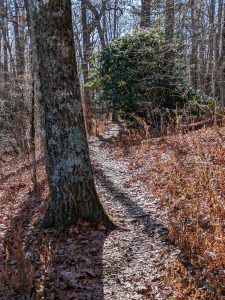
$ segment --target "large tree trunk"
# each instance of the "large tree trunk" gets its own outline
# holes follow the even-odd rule
[[[29,0],[30,6],[33,40],[35,44],[36,53],[35,57],[38,67],[40,90],[40,102],[43,109],[44,127],[46,140],[47,168],[51,199],[45,217],[43,227],[54,227],[60,230],[73,223],[79,218],[96,223],[104,221],[108,224],[111,224],[100,203],[95,189],[86,135],[80,92],[79,81],[76,68],[76,59],[74,45],[71,10],[71,0],[45,0],[39,1]]]
[[[141,9],[141,17],[140,26],[144,28],[150,27],[151,23],[150,25],[150,10],[151,0],[142,0],[141,3],[142,4]]]

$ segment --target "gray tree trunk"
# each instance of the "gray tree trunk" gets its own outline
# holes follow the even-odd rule
[[[175,16],[174,7],[174,0],[167,0],[166,2],[166,6],[165,25],[165,41],[172,46],[174,35],[174,27],[175,19],[174,21]],[[169,77],[172,78],[173,74],[174,56],[173,51],[169,51],[165,54],[165,58],[167,62],[167,66],[166,70]]]
[[[24,75],[25,67],[25,57],[24,55],[25,49],[24,32],[22,32],[21,27],[19,23],[19,6],[16,0],[14,0],[15,17],[14,26],[15,44],[16,60],[16,64],[17,76],[19,76]]]
[[[83,94],[83,104],[85,121],[86,125],[86,129],[88,134],[91,133],[92,129],[92,120],[90,96],[89,90],[85,87],[85,84],[87,84],[89,80],[89,66],[91,51],[90,35],[90,31],[88,26],[87,15],[87,4],[88,6],[87,0],[81,0],[81,13],[83,40],[83,64],[82,62],[83,76],[84,87]]]
[[[80,92],[79,81],[76,68],[76,58],[75,54],[70,0],[43,0],[39,1],[29,0],[32,27],[33,39],[36,51],[35,59],[38,66],[40,91],[40,101],[43,111],[43,122],[46,140],[47,169],[51,199],[50,200],[43,224],[44,227],[54,227],[60,230],[73,223],[80,218],[91,222],[98,223],[104,220],[108,225],[112,225],[99,201],[95,188],[88,148]]]
[[[141,3],[142,7],[141,5],[141,17],[140,26],[144,28],[150,27],[151,23],[150,20],[150,16],[151,8],[150,10],[151,0],[142,0]]]
[[[2,78],[4,78],[4,84],[5,88],[7,86],[8,76],[8,59],[7,46],[5,41],[7,40],[7,6],[5,5],[3,0],[0,0],[0,29],[2,33],[3,39],[0,37],[3,41],[2,45],[4,46],[0,48],[1,49],[3,48],[3,59],[1,59],[3,63],[3,74]],[[1,51],[0,49],[0,55],[2,55]],[[1,62],[0,60],[0,64],[1,66]]]
[[[190,66],[190,71],[192,87],[193,87],[195,91],[197,90],[198,86],[198,44],[198,26],[196,12],[196,0],[192,0],[190,1],[191,5],[191,15],[192,35],[192,45],[191,49]]]
[[[174,33],[174,25],[175,21],[174,19],[175,15],[174,10],[174,0],[167,0],[166,3],[166,7],[165,24],[165,39],[167,42],[171,42],[173,41]]]
[[[209,18],[209,31],[208,50],[208,68],[207,77],[206,88],[206,92],[209,96],[214,97],[215,82],[214,81],[214,58],[215,38],[215,11],[216,5],[215,0],[211,0],[209,6],[208,10]]]
[[[221,107],[225,108],[225,22],[223,22],[222,35],[221,48],[221,52],[219,61],[218,66],[219,64],[218,71],[218,82],[220,94]],[[225,15],[225,6],[224,8],[224,17]]]

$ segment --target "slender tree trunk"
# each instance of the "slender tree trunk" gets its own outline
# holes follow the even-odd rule
[[[214,74],[215,72],[216,84],[215,89],[216,94],[216,98],[219,98],[220,96],[219,83],[218,84],[219,78],[219,71],[218,73],[220,66],[220,57],[222,42],[222,38],[223,20],[223,8],[224,2],[223,0],[219,0],[218,6],[217,19],[217,27],[216,25],[217,30],[215,38],[215,61],[214,63],[215,67]]]
[[[4,44],[6,45],[10,60],[10,68],[8,68],[8,72],[9,70],[13,76],[11,78],[15,79],[16,77],[16,69],[14,57],[12,51],[13,53],[11,46],[9,42],[8,35],[8,34],[7,32],[5,36],[3,36],[4,40]],[[8,29],[7,30],[8,32]]]
[[[104,49],[106,46],[105,40],[104,31],[101,25],[101,20],[103,13],[102,9],[103,11],[105,8],[105,4],[106,4],[103,0],[102,6],[100,12],[98,12],[97,8],[88,0],[87,0],[87,4],[86,4],[89,8],[93,14],[94,16],[93,25],[92,32],[95,27],[96,27],[98,32],[99,37],[102,49]],[[87,19],[83,27],[83,29],[84,29],[88,28],[87,23]],[[90,33],[88,29],[89,37],[89,41],[90,39]],[[85,7],[84,10],[82,13],[86,12],[86,11]],[[90,42],[89,43],[90,45]]]
[[[24,37],[25,36],[21,35],[21,31],[19,27],[19,9],[18,4],[16,0],[14,0],[15,14],[14,26],[15,42],[16,60],[16,65],[17,75],[18,77],[24,74],[25,68],[25,59],[24,52],[25,50]]]
[[[220,93],[220,95],[221,107],[225,107],[225,22],[223,22],[222,34],[221,43],[221,52],[219,61],[218,74],[218,82]],[[225,17],[225,4],[224,6],[224,19]]]
[[[165,25],[165,41],[172,46],[174,35],[174,15],[175,17],[174,8],[174,0],[167,0],[166,2],[166,6]],[[171,80],[173,76],[174,54],[172,50],[172,49],[165,54],[165,58],[167,62],[167,67],[166,69],[169,81]]]
[[[54,227],[62,231],[67,226],[75,222],[80,218],[97,223],[104,221],[108,224],[111,224],[102,206],[99,201],[95,188],[89,154],[84,121],[80,92],[79,81],[76,68],[76,58],[75,53],[70,0],[45,0],[39,1],[29,0],[31,16],[33,37],[35,44],[36,53],[35,58],[37,61],[40,85],[40,102],[43,108],[44,120],[44,127],[46,139],[47,169],[51,199],[45,217],[43,227]]]
[[[141,3],[142,4],[141,9],[141,19],[140,26],[144,28],[150,27],[151,23],[150,21],[150,17],[151,7],[150,9],[151,4],[151,0],[142,0]]]
[[[108,44],[108,33],[107,22],[106,13],[106,9],[104,9],[103,14],[103,27],[104,39],[107,46]]]
[[[221,36],[223,24],[223,2],[224,2],[223,0],[219,0],[218,7],[218,11],[217,15],[218,15],[217,27],[217,31],[215,41],[215,59],[218,64],[219,57],[220,55],[221,43]]]
[[[28,1],[30,0],[24,0],[24,4],[26,13],[27,21],[28,31],[30,38],[32,38],[31,29],[31,25],[30,14],[29,7],[29,3]]]
[[[114,19],[113,34],[113,39],[116,39],[118,34],[117,25],[118,27],[117,22],[117,12],[118,6],[117,8],[118,4],[118,0],[115,0],[114,7]]]
[[[32,84],[31,105],[30,129],[30,147],[31,163],[32,165],[31,170],[31,174],[33,185],[34,192],[37,192],[38,185],[37,176],[37,172],[36,151],[36,145],[35,138],[36,134],[35,117],[35,88],[35,78],[37,75],[37,67],[36,65],[35,67],[33,62],[31,68]],[[31,42],[31,47],[33,47],[34,46],[32,42],[31,24],[29,6],[28,0],[24,0],[25,9],[27,20],[28,32]],[[33,48],[31,52],[34,52]]]
[[[194,89],[196,91],[198,87],[198,41],[197,26],[196,7],[196,0],[191,0],[191,14],[192,34],[192,45],[191,49],[190,68],[191,82],[192,86]]]
[[[199,44],[199,51],[198,68],[199,72],[198,73],[198,84],[202,98],[203,100],[205,96],[205,94],[206,74],[207,63],[206,52],[206,43],[205,39],[200,39]],[[205,12],[204,14],[205,5],[202,1],[199,5],[199,12],[198,16],[200,27],[200,31],[202,36],[207,36],[205,25]]]
[[[83,41],[83,61],[82,65],[83,73],[83,79],[84,85],[86,84],[88,83],[89,79],[89,71],[90,51],[91,46],[90,43],[90,34],[87,21],[87,0],[81,0],[81,15],[82,21]],[[83,100],[84,116],[86,125],[86,129],[88,134],[91,133],[92,129],[92,119],[91,112],[90,95],[89,90],[84,86],[83,93]]]
[[[8,58],[7,45],[5,41],[7,40],[7,6],[5,5],[3,0],[0,1],[0,3],[1,21],[0,25],[1,23],[3,46],[3,70],[4,86],[7,87],[8,75]],[[0,54],[1,52],[1,47],[0,49]]]
[[[209,9],[209,27],[210,25],[209,32],[208,51],[209,55],[208,56],[208,66],[207,83],[206,90],[208,95],[214,97],[215,95],[215,91],[214,72],[214,56],[215,36],[215,0],[211,0],[210,2]]]
[[[174,16],[175,18],[174,9],[174,0],[167,0],[166,3],[166,8],[165,25],[165,39],[167,42],[171,42],[173,40],[174,34]]]
[[[34,74],[32,74],[32,87],[31,106],[31,118],[30,137],[30,149],[32,168],[31,170],[33,186],[34,192],[37,192],[37,171],[36,156],[36,152],[35,133],[36,133],[35,126],[35,83]]]
[[[7,46],[5,42],[3,46],[4,58],[4,75],[5,86],[6,88],[7,84],[9,78],[8,73],[9,72],[8,67],[8,55]],[[3,41],[6,41],[7,39],[7,22],[5,19],[3,30]]]

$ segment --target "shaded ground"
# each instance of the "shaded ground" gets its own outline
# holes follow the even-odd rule
[[[97,139],[90,143],[91,153],[96,179],[97,188],[104,205],[115,222],[121,228],[110,233],[101,225],[96,229],[91,228],[89,223],[81,222],[75,226],[71,226],[65,233],[59,234],[54,231],[41,231],[38,226],[42,218],[47,202],[47,191],[45,174],[43,166],[39,161],[39,177],[42,181],[38,195],[32,195],[29,168],[21,166],[22,171],[11,172],[8,170],[3,178],[0,202],[1,222],[2,253],[1,258],[0,299],[57,299],[92,300],[149,299],[170,299],[173,295],[171,288],[167,285],[168,281],[166,267],[179,252],[167,240],[166,212],[162,210],[158,201],[151,196],[142,182],[137,180],[133,181],[133,177],[138,175],[138,171],[134,173],[129,171],[130,157],[117,157],[110,147],[105,147],[107,143]],[[118,128],[115,126],[102,138],[108,141],[110,137],[118,132]],[[12,177],[6,176],[11,173]]]
[[[91,144],[91,152],[94,163],[97,187],[110,214],[121,227],[125,227],[129,231],[113,232],[107,239],[105,243],[103,252],[104,266],[104,299],[169,299],[173,294],[171,290],[167,285],[166,267],[178,252],[168,243],[167,236],[166,212],[161,209],[159,201],[150,196],[143,182],[131,179],[138,174],[129,171],[129,166],[131,161],[129,155],[125,157],[116,157],[111,148],[106,147],[98,140]],[[108,134],[116,135],[117,129],[115,125]]]

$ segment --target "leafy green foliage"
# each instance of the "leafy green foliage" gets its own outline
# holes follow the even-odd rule
[[[112,108],[119,111],[120,117],[129,121],[134,122],[136,116],[144,116],[148,108],[169,108],[182,107],[184,102],[184,89],[183,84],[178,76],[180,72],[176,66],[178,54],[178,46],[171,47],[163,42],[163,35],[160,31],[138,30],[132,34],[116,41],[111,45],[102,51],[100,55],[100,66],[98,70],[98,75],[95,82],[91,84],[96,87],[96,81],[101,91],[101,99],[108,102]]]

